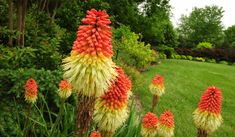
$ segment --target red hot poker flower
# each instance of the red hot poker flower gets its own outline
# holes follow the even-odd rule
[[[159,121],[162,125],[163,124],[168,127],[174,127],[174,117],[172,113],[173,112],[167,111],[165,112],[164,113],[160,115]]]
[[[152,83],[153,85],[157,85],[164,86],[164,79],[161,75],[157,75],[153,78]]]
[[[81,54],[87,54],[91,56],[104,56],[109,58],[112,57],[113,51],[112,53],[112,48],[111,35],[112,35],[111,31],[111,27],[107,26],[112,23],[110,22],[108,14],[103,10],[98,11],[94,9],[92,9],[88,11],[86,16],[82,21],[83,23],[88,25],[86,25],[80,26],[78,31],[77,34],[77,38],[73,45],[73,51],[77,52]]]
[[[25,100],[31,103],[34,103],[36,101],[37,97],[38,87],[36,81],[34,79],[30,78],[31,79],[28,79],[25,85]]]
[[[221,111],[222,97],[222,93],[221,93],[219,88],[212,86],[213,87],[208,87],[206,91],[204,92],[198,105],[198,108],[202,111],[206,111],[214,113],[220,113]]]
[[[158,119],[156,115],[153,113],[149,112],[146,114],[145,115],[142,121],[142,126],[145,128],[150,129],[157,128]]]
[[[66,99],[67,98],[71,95],[72,89],[71,84],[66,80],[61,80],[59,84],[59,96],[62,98]]]

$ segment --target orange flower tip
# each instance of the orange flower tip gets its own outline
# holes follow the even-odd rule
[[[101,133],[98,131],[92,131],[90,135],[90,137],[101,137]]]
[[[116,67],[116,71],[118,75],[116,79],[114,80],[113,81],[107,92],[102,96],[100,97],[100,101],[103,102],[103,105],[111,109],[119,109],[126,106],[127,105],[128,97],[128,93],[131,87],[131,83],[129,79],[124,73],[124,72],[121,67]]]
[[[31,78],[27,80],[25,86],[25,100],[30,103],[35,103],[37,99],[38,86],[37,85],[36,81],[33,79]]]
[[[164,113],[160,115],[159,119],[159,123],[164,125],[168,127],[174,127],[174,116],[172,112],[170,111],[165,111]]]
[[[163,76],[159,75],[155,75],[152,81],[152,84],[157,85],[163,85],[164,84],[164,80]]]
[[[209,86],[203,94],[198,105],[198,109],[201,111],[205,111],[218,114],[219,113],[221,112],[222,100],[222,93],[221,93],[219,88],[212,86],[210,88]]]
[[[149,112],[145,114],[143,118],[142,123],[143,128],[150,129],[152,129],[157,128],[158,120],[157,116],[153,113]]]
[[[69,97],[71,95],[72,91],[72,87],[70,83],[66,80],[61,80],[59,84],[59,93],[58,93],[60,97],[65,99]]]

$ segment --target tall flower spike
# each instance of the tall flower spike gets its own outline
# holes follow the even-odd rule
[[[128,96],[128,92],[130,91],[131,83],[127,76],[124,74],[123,70],[119,67],[117,67],[116,70],[118,74],[117,78],[113,81],[111,86],[105,94],[99,98],[98,98],[95,106],[94,119],[94,120],[97,124],[98,128],[102,131],[108,132],[112,134],[118,128],[124,123],[128,116],[127,112]]]
[[[158,134],[162,137],[172,137],[174,134],[174,117],[172,113],[173,112],[167,111],[165,112],[164,113],[160,115],[158,127]]]
[[[58,93],[61,98],[66,99],[70,96],[72,92],[72,88],[70,83],[66,80],[61,80],[59,84],[59,93]]]
[[[164,79],[161,75],[157,75],[153,78],[152,82],[149,87],[150,91],[153,95],[162,96],[160,95],[164,94],[165,90],[164,83]]]
[[[63,60],[64,64],[63,67],[65,71],[64,78],[68,80],[72,85],[75,90],[85,96],[93,96],[97,97],[103,95],[110,85],[113,78],[117,75],[115,71],[115,64],[113,63],[111,58],[113,54],[112,50],[111,33],[111,29],[108,25],[111,23],[105,11],[98,11],[94,9],[90,9],[92,10],[87,11],[87,15],[82,21],[85,25],[80,26],[77,33],[77,37],[73,44],[73,47],[71,52],[71,56],[66,58]]]
[[[101,135],[99,131],[92,131],[90,135],[90,137],[101,137]]]
[[[219,88],[212,86],[213,87],[208,87],[206,91],[203,94],[198,105],[198,107],[193,113],[193,117],[195,124],[197,128],[205,131],[209,134],[216,130],[222,123],[223,120],[221,114],[222,97],[222,93],[221,93]]]
[[[38,86],[37,85],[36,81],[33,79],[31,78],[27,80],[25,86],[25,100],[30,103],[35,103],[37,99]]]
[[[142,122],[141,136],[142,135],[144,137],[155,137],[157,133],[158,118],[157,117],[154,113],[148,112],[148,113],[144,115]]]

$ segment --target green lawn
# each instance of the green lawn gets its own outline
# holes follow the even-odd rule
[[[175,137],[195,137],[197,131],[194,125],[192,117],[192,113],[196,108],[202,94],[208,86],[214,85],[220,88],[222,92],[223,98],[222,111],[222,115],[224,122],[220,128],[210,136],[213,137],[230,137],[235,136],[235,66],[230,66],[221,64],[217,64],[197,62],[184,60],[163,60],[161,65],[152,66],[150,69],[143,73],[145,80],[144,86],[140,88],[138,92],[145,112],[149,111],[151,105],[152,97],[148,89],[148,87],[152,79],[155,74],[160,74],[164,76],[165,80],[165,84],[166,90],[164,95],[160,97],[160,101],[155,109],[155,112],[158,116],[166,110],[169,109],[174,113],[175,123]]]

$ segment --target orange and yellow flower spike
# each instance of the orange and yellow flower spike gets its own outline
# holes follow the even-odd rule
[[[104,94],[104,90],[105,92],[111,84],[111,80],[118,74],[115,71],[115,64],[113,63],[111,58],[113,54],[112,47],[111,34],[111,28],[107,25],[111,24],[108,14],[102,10],[98,11],[94,9],[90,9],[92,10],[87,11],[87,15],[82,21],[85,25],[80,26],[77,33],[77,38],[74,42],[70,57],[65,58],[63,61],[63,67],[65,72],[63,77],[68,80],[72,85],[75,90],[82,95],[87,96],[93,96],[98,97]]]
[[[128,117],[128,111],[127,107],[128,103],[128,92],[130,91],[131,83],[127,76],[126,76],[123,71],[120,67],[116,67],[116,71],[118,75],[117,77],[112,83],[108,90],[104,95],[97,99],[97,101],[95,105],[94,120],[97,124],[98,128],[102,131],[108,132],[110,133],[114,133],[116,129],[120,127],[126,120]]]
[[[164,94],[165,90],[164,83],[164,79],[161,75],[157,75],[153,78],[152,82],[149,87],[150,91],[153,95],[162,96],[160,95]]]
[[[141,135],[144,137],[155,137],[157,133],[158,123],[158,119],[156,115],[154,113],[148,112],[148,113],[144,115],[142,122]]]
[[[72,88],[70,83],[66,80],[61,80],[59,84],[59,94],[58,92],[59,96],[63,99],[66,99],[70,96],[72,92]]]
[[[31,78],[27,80],[25,86],[25,100],[30,103],[35,103],[37,99],[38,86],[37,85],[36,81],[33,79]]]
[[[203,94],[198,105],[198,108],[193,112],[193,116],[194,122],[197,128],[202,130],[209,134],[213,132],[222,124],[223,120],[221,115],[222,97],[222,93],[221,93],[219,88],[212,86],[213,87],[208,87],[206,91]]]
[[[174,134],[174,126],[175,128],[174,121],[174,117],[171,111],[168,111],[164,112],[164,113],[160,115],[159,119],[158,130],[158,134],[162,137],[172,137]]]

